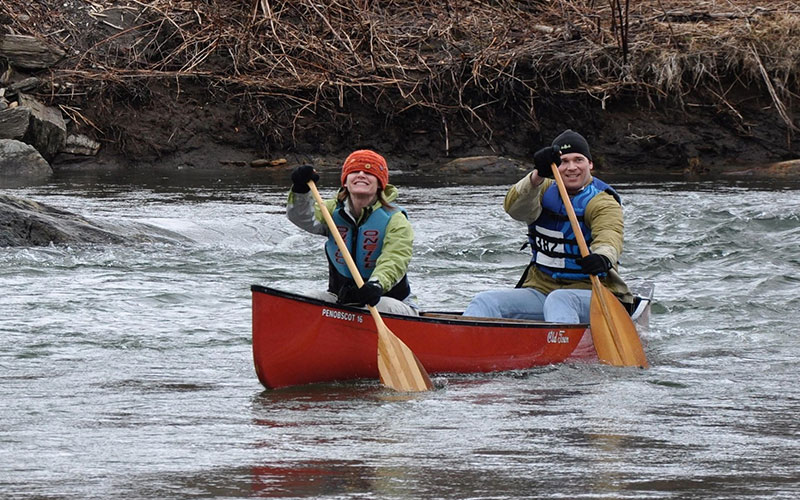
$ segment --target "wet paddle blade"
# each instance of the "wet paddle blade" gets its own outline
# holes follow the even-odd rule
[[[638,366],[644,368],[649,367],[637,330],[626,309],[617,299],[612,292],[602,285],[594,276],[590,314],[590,319],[592,338],[599,358],[602,362],[615,366]]]
[[[378,365],[380,377],[383,384],[397,391],[416,392],[431,390],[433,386],[427,372],[411,350],[392,332],[384,325],[378,326]]]

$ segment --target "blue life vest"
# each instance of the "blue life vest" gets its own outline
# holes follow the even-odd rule
[[[399,207],[391,207],[382,206],[376,210],[364,214],[359,225],[346,213],[343,202],[339,202],[331,215],[364,281],[368,281],[375,268],[377,260],[381,253],[387,226],[392,216],[399,211],[407,216],[405,210]],[[325,245],[325,249],[329,264],[329,292],[338,293],[344,285],[354,283],[353,277],[332,235],[329,235]],[[403,300],[410,294],[410,287],[406,275],[391,290],[385,291],[384,295]],[[365,211],[370,211],[372,207],[367,207]]]
[[[582,271],[575,261],[581,257],[579,247],[564,205],[559,194],[557,184],[553,183],[544,193],[542,201],[542,212],[538,218],[528,226],[528,237],[532,252],[531,265],[535,265],[541,271],[555,279],[568,279],[577,280],[586,279],[590,276]],[[574,210],[587,245],[591,246],[592,236],[591,231],[584,222],[584,213],[589,201],[602,192],[608,192],[621,205],[620,197],[614,189],[604,182],[596,178],[571,199]],[[605,276],[604,272],[599,276]]]

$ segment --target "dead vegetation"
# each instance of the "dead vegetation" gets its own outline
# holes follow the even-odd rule
[[[398,128],[408,135],[421,127],[435,130],[444,151],[449,152],[455,135],[467,133],[491,147],[501,128],[506,135],[510,126],[539,131],[542,109],[568,103],[603,109],[612,102],[630,98],[642,106],[713,106],[746,135],[751,125],[742,106],[756,94],[768,97],[790,143],[798,123],[794,115],[800,87],[800,5],[791,1],[704,1],[557,0],[547,1],[476,0],[372,0],[122,1],[34,0],[30,2],[0,0],[0,30],[42,37],[69,54],[50,74],[50,98],[72,113],[72,118],[105,134],[112,128],[101,111],[121,101],[133,106],[148,104],[154,85],[168,85],[175,94],[199,87],[234,107],[258,131],[265,150],[289,148],[327,134],[346,135],[359,127]],[[356,109],[367,110],[379,118],[371,124],[359,124]]]

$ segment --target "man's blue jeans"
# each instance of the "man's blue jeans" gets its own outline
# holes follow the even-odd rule
[[[513,289],[484,291],[476,295],[463,313],[463,316],[524,319],[573,324],[582,323],[589,323],[590,317],[591,290],[573,289],[562,289],[556,290],[547,295],[531,288],[517,288]]]

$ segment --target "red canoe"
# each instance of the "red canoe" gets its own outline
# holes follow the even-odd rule
[[[261,383],[271,389],[304,384],[366,378],[378,379],[376,327],[370,313],[363,309],[338,305],[258,285],[252,285],[253,352],[256,372]],[[580,360],[597,361],[588,324],[558,324],[523,320],[468,318],[456,313],[423,312],[418,318],[382,313],[386,326],[412,350],[429,374],[446,373],[479,373],[527,369],[534,366]],[[649,287],[648,292],[642,296],[632,317],[638,326],[647,326],[653,287]]]

